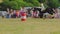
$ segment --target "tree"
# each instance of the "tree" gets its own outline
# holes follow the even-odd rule
[[[17,9],[21,9],[19,8],[23,6],[28,7],[37,7],[35,6],[39,7],[37,6],[43,6],[43,5],[47,7],[55,7],[56,8],[60,6],[59,2],[60,4],[60,0],[3,0],[3,3],[2,1],[1,5],[4,9],[8,8]]]
[[[57,0],[48,0],[48,4],[46,4],[50,7],[55,8],[59,7],[59,1]]]
[[[4,11],[8,8],[6,7],[10,7],[8,6],[9,2],[8,0],[4,0],[4,2],[2,2],[0,6],[1,6],[1,10],[5,10]]]
[[[41,3],[43,3],[48,0],[37,0]]]
[[[15,9],[21,9],[19,8],[23,5],[22,2],[23,4],[22,0],[20,3],[20,0],[19,1],[15,0],[4,0],[2,4],[5,9],[9,8],[12,9],[10,8]]]
[[[8,7],[9,8],[16,9],[20,9],[20,7],[25,6],[26,7],[31,6],[31,7],[35,6],[39,6],[39,2],[37,1],[35,1],[31,0],[33,1],[28,0],[24,1],[25,0],[4,0],[2,4],[3,4],[5,8]]]
[[[36,6],[40,6],[40,3],[36,0],[22,0],[24,1],[31,4],[32,5]]]

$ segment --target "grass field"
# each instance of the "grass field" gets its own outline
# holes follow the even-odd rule
[[[25,22],[23,22],[19,19],[4,19],[0,18],[0,34],[60,34],[60,19],[46,19],[34,18],[27,18],[27,21]]]

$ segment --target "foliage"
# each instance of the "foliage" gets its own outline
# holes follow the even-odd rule
[[[58,5],[60,5],[58,0],[47,0],[49,1],[47,5],[50,7],[56,8],[60,6]]]
[[[0,4],[2,8],[3,6],[4,9],[8,8],[17,9],[21,9],[19,8],[23,6],[27,7],[31,7],[40,6],[41,3],[44,3],[44,6],[47,7],[51,7],[56,8],[60,6],[59,2],[60,4],[60,0],[2,0],[4,1]]]

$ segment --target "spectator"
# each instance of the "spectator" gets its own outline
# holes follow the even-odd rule
[[[56,10],[55,8],[55,13],[54,17],[56,18],[60,18],[60,12],[58,8]]]
[[[54,12],[52,8],[48,7],[50,8],[46,8],[44,12],[45,13],[51,14],[50,15],[49,14],[50,18],[54,18],[54,16],[53,16],[55,12]]]

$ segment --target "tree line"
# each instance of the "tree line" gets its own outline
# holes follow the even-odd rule
[[[59,2],[60,4],[60,0],[3,0],[2,4],[1,2],[0,5],[0,9],[1,7],[0,11],[2,9],[6,10],[6,8],[9,8],[17,10],[24,6],[25,7],[40,7],[41,5],[41,3],[43,3],[45,7],[49,7],[56,8],[60,6]]]

